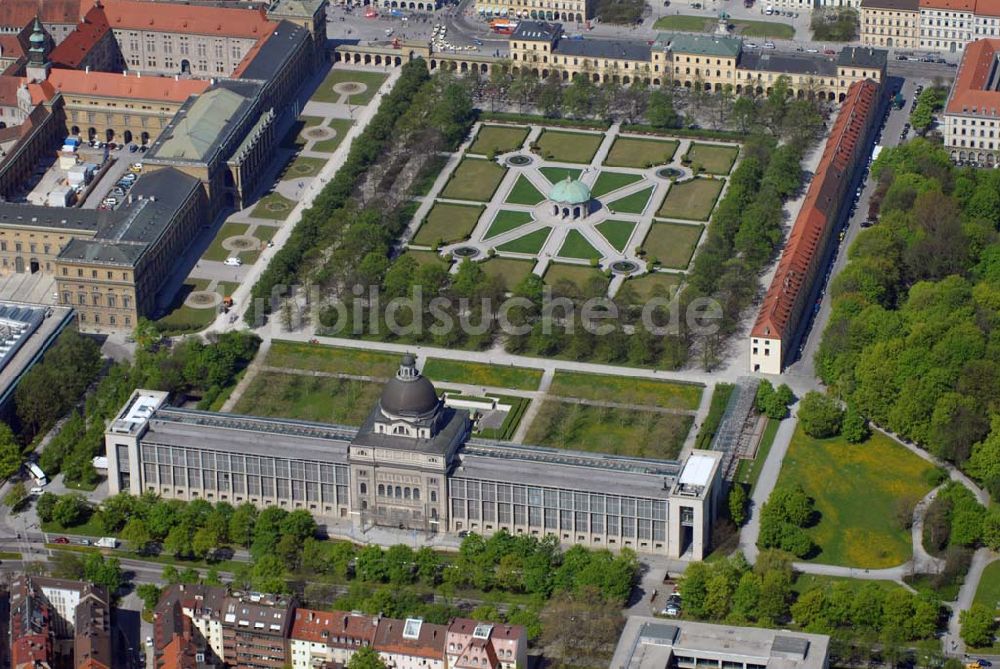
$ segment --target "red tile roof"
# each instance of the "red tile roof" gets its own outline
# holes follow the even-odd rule
[[[51,99],[55,93],[89,95],[105,97],[135,99],[182,103],[189,97],[204,92],[211,85],[209,81],[194,79],[177,79],[170,77],[125,75],[105,72],[53,69],[45,82],[28,84],[33,98]]]
[[[17,59],[26,56],[26,50],[18,34],[11,34],[0,34],[0,54],[5,58],[10,58]]]
[[[919,4],[921,9],[933,9],[953,11],[975,12],[976,8],[977,0],[920,0]]]
[[[291,632],[291,638],[299,640],[326,644],[331,646],[344,645],[355,646],[351,643],[341,644],[337,639],[346,638],[351,640],[358,639],[365,645],[370,645],[374,639],[379,618],[370,616],[337,611],[321,611],[297,608]]]
[[[971,113],[995,115],[1000,108],[1000,92],[990,90],[986,90],[994,64],[1000,54],[1000,39],[982,39],[973,42],[966,46],[956,79],[948,100],[945,111],[952,114]]]
[[[44,23],[70,24],[76,24],[85,11],[94,4],[94,0],[3,0],[0,4],[0,26],[13,27],[22,27],[33,21],[36,16]]]
[[[447,626],[422,622],[417,638],[403,638],[403,632],[406,621],[400,620],[383,618],[379,623],[375,637],[374,646],[375,650],[381,653],[407,655],[436,659],[444,659],[444,647],[447,630]]]
[[[878,104],[878,86],[869,79],[852,84],[831,131],[822,156],[788,240],[752,331],[751,337],[783,339],[794,334],[803,306],[801,302],[810,291],[833,222],[828,216],[838,212],[847,182],[851,177],[859,146],[868,130],[870,118]]]
[[[76,69],[93,47],[97,45],[110,29],[107,18],[102,8],[94,6],[90,9],[73,32],[68,35],[50,54],[50,60],[54,64]]]
[[[23,81],[21,77],[17,77],[4,75],[0,75],[0,106],[8,106],[13,107],[17,106],[17,91]]]
[[[134,0],[105,0],[103,5],[108,22],[113,29],[121,29],[181,33],[219,35],[257,39],[266,34],[274,24],[268,20],[264,9],[249,9],[175,4],[171,3],[152,3]]]

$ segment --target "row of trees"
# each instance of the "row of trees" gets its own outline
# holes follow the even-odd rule
[[[933,638],[936,631],[941,608],[938,601],[897,588],[888,590],[879,584],[844,581],[813,587],[797,595],[793,586],[796,577],[787,561],[777,552],[763,551],[752,567],[740,552],[714,563],[697,562],[689,565],[680,584],[680,591],[686,614],[695,618],[738,625],[752,623],[773,626],[785,625],[793,621],[808,632],[857,636],[875,636],[884,642],[896,643]]]
[[[967,469],[995,494],[1000,494],[1000,421],[990,419],[1000,408],[1000,349],[995,343],[1000,317],[1000,235],[1000,175],[994,170],[957,169],[942,148],[922,138],[882,152],[871,171],[884,190],[879,224],[861,233],[849,252],[850,262],[832,284],[833,311],[816,358],[818,374],[835,395],[872,421],[922,445],[939,456]]]
[[[114,417],[136,388],[146,388],[178,393],[202,395],[202,406],[207,408],[224,389],[232,384],[236,376],[253,358],[261,341],[256,335],[234,332],[213,335],[208,345],[197,338],[187,339],[171,347],[163,345],[155,328],[147,321],[142,321],[136,330],[138,346],[134,361],[113,364],[86,402],[83,411],[73,410],[60,430],[42,452],[38,463],[50,477],[62,471],[67,482],[85,485],[96,484],[98,477],[91,460],[103,451],[105,430],[108,422]],[[17,392],[30,393],[33,402],[44,404],[51,393],[50,386],[26,387],[22,384]],[[80,342],[73,341],[73,355],[80,351],[91,351],[100,358],[96,346],[90,340],[80,337]],[[79,402],[86,388],[77,384],[75,402]],[[57,418],[69,411],[69,406],[61,406]],[[79,365],[68,368],[72,374]]]

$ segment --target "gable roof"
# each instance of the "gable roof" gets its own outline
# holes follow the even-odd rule
[[[33,20],[36,16],[45,24],[77,24],[86,7],[93,5],[93,0],[3,0],[0,4],[0,26],[21,28]]]
[[[250,9],[168,3],[164,2],[152,5],[148,2],[133,0],[106,0],[103,4],[107,19],[112,29],[118,29],[226,36],[257,39],[266,34],[272,23],[268,20],[264,9]]]
[[[996,77],[1000,68],[1000,39],[981,39],[968,44],[965,49],[960,65],[945,108],[945,114],[974,114],[995,116],[1000,108],[1000,92],[990,88],[991,82]]]
[[[95,6],[90,9],[77,26],[68,36],[53,49],[50,55],[50,60],[53,64],[73,68],[77,68],[88,54],[111,29],[102,7]]]
[[[235,92],[226,88],[215,88],[199,97],[189,108],[185,117],[178,121],[174,127],[171,136],[163,139],[155,154],[157,158],[199,160],[204,158],[227,125],[247,99]]]
[[[33,96],[44,96],[44,99],[51,99],[55,93],[90,95],[102,97],[182,103],[192,96],[202,93],[210,87],[210,82],[198,79],[184,79],[168,77],[126,75],[106,72],[57,69],[52,69],[46,81],[28,84]]]

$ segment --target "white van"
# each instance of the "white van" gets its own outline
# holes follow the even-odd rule
[[[242,265],[242,260],[238,257],[234,256],[232,257],[228,257],[224,262],[225,265],[230,266],[238,267]]]

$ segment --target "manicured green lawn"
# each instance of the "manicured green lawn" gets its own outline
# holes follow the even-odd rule
[[[357,349],[279,340],[274,339],[265,359],[265,365],[273,367],[299,369],[322,372],[388,378],[394,375],[398,369],[401,356],[397,354]]]
[[[526,439],[527,443],[553,447],[647,458],[676,459],[693,422],[693,416],[561,402],[556,400],[546,400],[532,422]]]
[[[987,565],[985,568],[974,598],[974,603],[983,605],[1000,611],[1000,561],[996,561]]]
[[[507,290],[512,290],[534,269],[535,261],[507,258],[492,258],[481,263],[481,267],[488,276],[500,278]]]
[[[549,166],[539,168],[539,172],[550,182],[554,185],[560,181],[565,180],[568,176],[572,179],[578,179],[582,173],[582,170],[575,168],[559,167]]]
[[[697,410],[704,388],[701,384],[691,384],[627,377],[603,375],[560,370],[555,373],[549,390],[550,394],[558,396],[611,401],[622,403],[686,410]]]
[[[420,265],[431,263],[439,263],[445,266],[446,262],[445,260],[439,253],[432,251],[428,251],[409,249],[402,255],[405,255],[411,257]]]
[[[731,19],[730,23],[734,26],[735,32],[746,37],[764,37],[776,39],[794,39],[795,31],[793,26],[785,23],[765,21],[755,21]],[[713,30],[717,22],[714,18],[689,15],[676,15],[659,18],[654,25],[655,30],[674,30],[688,32],[707,32]]]
[[[558,255],[563,257],[588,260],[592,258],[599,258],[603,255],[592,246],[582,233],[577,230],[570,230],[565,239],[563,244],[559,250]]]
[[[560,131],[545,129],[537,141],[543,158],[557,162],[580,163],[588,163],[592,160],[604,137],[602,134],[595,134]]]
[[[433,382],[447,382],[521,390],[538,390],[543,371],[518,367],[469,362],[436,358],[431,358],[426,361],[422,371],[424,375]]]
[[[625,250],[636,224],[635,222],[620,220],[606,220],[595,227],[601,234],[614,248],[620,252]]]
[[[599,279],[603,285],[603,290],[606,291],[609,281],[599,269],[577,265],[558,263],[550,263],[543,278],[546,283],[553,287],[561,281],[567,281],[575,285],[579,291],[585,292],[591,284],[592,280]]]
[[[713,174],[728,175],[739,153],[739,148],[734,146],[726,146],[698,143],[693,143],[688,151],[687,158],[694,164],[700,164],[706,172]]]
[[[250,215],[257,218],[282,221],[286,220],[296,203],[276,192],[272,192],[260,198]]]
[[[167,314],[155,321],[157,326],[164,334],[173,335],[199,331],[208,326],[216,317],[218,313],[216,307],[198,309],[187,306],[183,303],[190,293],[196,291],[206,290],[210,282],[205,279],[188,279],[180,287],[169,309]],[[227,284],[219,284],[216,289],[219,294],[224,296],[232,292]]]
[[[781,22],[765,21],[741,20],[732,20],[736,33],[746,37],[753,37],[775,39],[793,39],[795,35],[795,30],[793,26],[789,24]]]
[[[551,231],[550,227],[546,226],[535,231],[522,236],[497,247],[497,251],[513,253],[535,254],[540,251]]]
[[[662,223],[654,222],[651,226],[648,234],[642,245],[649,258],[655,258],[665,267],[679,269],[687,268],[703,230],[703,226],[674,223]]]
[[[715,20],[706,17],[690,15],[675,15],[662,17],[657,20],[654,25],[654,30],[673,30],[689,32],[704,32],[709,29],[709,23],[714,24]]]
[[[235,412],[250,415],[353,425],[361,425],[381,394],[382,384],[334,377],[320,377],[268,372],[262,372],[255,377],[236,405]]]
[[[647,274],[629,280],[626,285],[632,290],[640,301],[647,301],[654,297],[660,297],[668,299],[672,299],[676,290],[680,284],[682,279],[681,275],[669,273],[656,272]]]
[[[240,223],[226,222],[222,226],[213,240],[202,256],[202,260],[222,261],[232,255],[241,255],[227,250],[223,248],[222,243],[225,239],[235,236],[245,235],[249,229],[249,225]]]
[[[308,142],[309,138],[304,135],[303,131],[321,124],[323,120],[323,117],[309,116],[299,116],[286,134],[281,144],[285,148],[297,149],[302,147]]]
[[[418,245],[435,246],[438,242],[449,243],[467,239],[477,223],[484,209],[482,205],[464,205],[436,202],[428,213],[413,240],[414,244]]]
[[[355,105],[367,105],[375,95],[380,87],[387,77],[384,73],[333,68],[314,93],[310,99],[320,102],[339,102],[342,95],[332,90],[336,84],[344,82],[357,82],[365,85],[365,90],[349,96],[344,102]]]
[[[504,176],[506,169],[491,160],[468,158],[464,158],[457,167],[440,195],[444,198],[488,202],[492,197]]]
[[[605,165],[626,167],[643,168],[670,163],[679,145],[679,141],[671,140],[661,140],[620,136],[615,141],[604,162]]]
[[[611,212],[634,214],[641,214],[645,209],[653,192],[654,188],[650,187],[616,200],[605,203]]]
[[[828,589],[837,584],[847,584],[852,592],[856,592],[868,584],[874,583],[881,589],[887,592],[898,590],[904,587],[898,583],[893,581],[854,579],[846,577],[830,576],[814,574],[796,573],[795,580],[792,585],[792,590],[799,595],[818,588]]]
[[[724,181],[717,179],[695,178],[688,182],[672,184],[665,198],[656,215],[660,217],[704,221],[708,220],[719,196],[723,187]]]
[[[489,239],[529,223],[533,220],[531,214],[527,212],[501,209],[497,213],[485,234],[484,239]]]
[[[609,171],[601,171],[591,190],[591,194],[595,197],[599,197],[623,187],[634,183],[644,178],[640,175]]]
[[[258,224],[252,235],[264,242],[271,240],[278,229],[272,225],[262,224]]]
[[[353,124],[353,120],[336,118],[331,120],[326,126],[335,131],[336,135],[332,138],[318,141],[313,144],[310,150],[331,154],[339,147],[350,128]]]
[[[821,520],[806,531],[821,550],[814,560],[821,563],[866,568],[884,568],[898,565],[910,558],[912,551],[910,530],[901,528],[894,515],[900,500],[919,501],[930,489],[924,477],[933,466],[877,431],[866,443],[851,445],[839,437],[823,440],[809,438],[799,426],[796,430],[782,465],[777,486],[799,484],[814,501]]]
[[[524,175],[519,175],[515,183],[507,197],[506,202],[512,204],[534,206],[546,198]]]
[[[326,164],[326,159],[317,158],[305,156],[299,156],[285,167],[278,180],[293,180],[312,177],[316,176]]]
[[[495,150],[501,153],[513,151],[521,147],[529,132],[528,127],[516,126],[482,125],[472,145],[468,148],[468,153],[487,156],[492,156]]]

